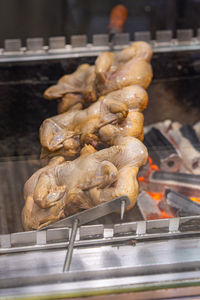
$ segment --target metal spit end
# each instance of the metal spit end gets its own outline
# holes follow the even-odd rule
[[[63,272],[69,271],[71,263],[73,251],[74,244],[76,237],[76,235],[78,227],[78,223],[79,223],[78,219],[75,219],[73,225],[72,229],[69,243],[67,252],[64,263],[63,268]]]
[[[126,204],[125,200],[122,200],[121,203],[121,220],[123,220],[125,211]]]

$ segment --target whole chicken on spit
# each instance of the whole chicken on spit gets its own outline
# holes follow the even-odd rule
[[[97,100],[101,96],[130,85],[139,85],[146,89],[152,80],[152,69],[149,62],[152,56],[152,49],[150,45],[145,42],[134,42],[128,47],[117,53],[107,52],[102,52],[96,60],[94,67],[87,64],[84,64],[78,67],[74,73],[61,77],[57,84],[50,87],[44,92],[44,97],[47,99],[62,99],[58,106],[58,112],[61,113],[66,111],[75,105],[79,104],[78,107],[87,106],[93,101]]]
[[[147,159],[147,151],[145,146],[138,139],[129,137],[121,137],[117,136],[114,141],[115,146],[95,152],[92,146],[86,146],[80,157],[70,162],[63,162],[63,158],[59,157],[53,158],[48,165],[34,173],[26,183],[24,188],[25,204],[22,213],[22,221],[25,230],[38,229],[65,217],[95,206],[102,203],[123,195],[127,195],[131,203],[128,209],[134,206],[138,192],[138,183],[136,177],[139,167],[145,164]]]
[[[143,116],[141,112],[145,109],[148,103],[148,96],[146,91],[141,86],[133,85],[110,93],[100,99],[89,107],[83,110],[78,108],[64,113],[45,120],[40,127],[40,141],[43,148],[42,151],[41,158],[50,157],[57,155],[61,155],[68,159],[74,158],[80,151],[82,146],[86,144],[90,144],[97,148],[103,143],[109,145],[113,145],[113,138],[119,134],[121,136],[132,136],[143,140]]]

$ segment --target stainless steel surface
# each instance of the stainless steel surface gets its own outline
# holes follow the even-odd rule
[[[74,222],[72,229],[69,243],[65,259],[63,267],[63,272],[68,271],[69,271],[71,263],[73,251],[74,244],[76,237],[78,226],[78,219],[75,219]]]
[[[173,32],[170,30],[158,30],[160,31],[156,31],[156,41],[159,43],[168,43],[172,40],[173,36]]]
[[[52,50],[60,50],[65,48],[66,42],[66,38],[61,36],[62,37],[50,37],[49,40],[49,49]]]
[[[125,211],[126,203],[124,200],[122,201],[121,202],[121,220],[123,220]]]
[[[177,38],[179,42],[190,42],[192,40],[193,36],[193,30],[191,29],[180,29],[178,30],[177,31]]]
[[[71,36],[70,44],[65,44],[65,37],[53,37],[49,38],[49,45],[43,45],[43,38],[28,38],[26,47],[21,47],[21,41],[16,39],[10,40],[5,40],[5,49],[0,49],[0,63],[6,62],[47,60],[74,57],[96,56],[101,52],[110,50],[108,39],[108,35],[104,34],[95,34],[93,37],[93,41],[91,44],[87,43],[87,35],[77,35]],[[140,32],[135,32],[134,37],[135,41],[141,40],[150,42],[153,48],[154,53],[165,52],[200,50],[200,41],[198,31],[196,37],[193,37],[193,31],[190,29],[186,30],[177,30],[176,39],[172,38],[172,31],[166,30],[168,31],[162,30],[156,31],[156,39],[152,40],[150,31]],[[118,51],[130,44],[130,38],[129,33],[118,33],[115,37],[114,45],[112,49],[114,51]]]
[[[113,227],[109,228],[102,224],[97,226],[92,225],[88,226],[81,226],[77,233],[77,238],[74,244],[77,247],[90,247],[95,245],[98,246],[113,244],[126,243],[130,241],[138,241],[151,240],[163,238],[171,238],[172,236],[178,238],[197,236],[200,234],[200,216],[191,216],[189,217],[185,217],[166,219],[161,219],[145,221],[122,223],[113,225]],[[42,231],[24,232],[18,233],[17,244],[15,238],[13,242],[13,234],[4,235],[0,235],[0,254],[7,254],[17,252],[26,252],[51,249],[66,248],[69,243],[69,228],[56,228]]]
[[[4,50],[8,55],[9,53],[10,52],[18,52],[20,51],[22,46],[21,44],[21,40],[19,39],[7,39],[9,40],[5,40],[4,49]]]
[[[44,39],[42,38],[28,38],[27,41],[27,49],[28,53],[29,51],[34,53],[35,52],[42,52],[45,50],[43,49],[44,43]]]
[[[118,210],[120,210],[122,201],[124,201],[127,207],[130,203],[130,199],[126,196],[122,196],[101,204],[68,217],[57,222],[51,224],[42,228],[41,230],[43,230],[51,228],[59,228],[67,226],[72,227],[76,219],[77,221],[78,219],[79,226],[90,222],[93,221]]]
[[[23,253],[4,255],[0,255],[0,284],[2,296],[24,296],[50,294],[76,295],[91,294],[96,291],[100,292],[128,291],[147,288],[154,288],[184,285],[192,285],[192,281],[199,282],[200,254],[200,247],[199,238],[184,238],[186,239],[170,240],[150,241],[133,244],[117,245],[87,248],[75,248],[70,273],[62,273],[62,269],[65,253],[65,249],[51,250]]]
[[[87,43],[87,36],[85,35],[74,35],[72,36],[71,37],[71,44],[72,48],[81,47],[86,47]]]
[[[93,46],[108,46],[109,42],[108,34],[97,34],[93,35]]]

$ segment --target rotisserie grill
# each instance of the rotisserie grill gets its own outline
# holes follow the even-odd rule
[[[199,78],[200,43],[199,36],[189,39],[187,30],[181,30],[173,40],[165,31],[156,32],[157,39],[149,41],[153,49],[152,66],[154,76],[151,84],[152,74],[148,56],[143,59],[137,58],[137,66],[129,66],[137,71],[133,77],[128,76],[122,84],[115,78],[116,73],[120,76],[130,63],[126,48],[131,44],[126,33],[115,33],[115,44],[110,48],[108,35],[95,35],[92,44],[86,44],[86,37],[72,36],[70,45],[65,45],[62,38],[51,38],[49,46],[43,46],[42,39],[28,39],[26,48],[20,46],[19,40],[7,40],[0,54],[0,96],[2,100],[0,106],[1,113],[0,176],[1,180],[0,197],[0,295],[10,297],[55,296],[70,297],[108,293],[135,292],[135,297],[139,291],[156,289],[161,290],[166,288],[176,293],[179,288],[189,293],[187,286],[192,287],[199,284],[200,266],[199,236],[200,230],[200,137],[199,113],[200,109],[197,99],[200,91]],[[58,209],[54,222],[94,206],[121,196],[128,196],[130,201],[129,210],[124,207],[125,212],[120,215],[120,211],[108,215],[104,214],[99,218],[87,223],[76,224],[73,239],[74,250],[69,272],[63,272],[63,266],[67,249],[71,243],[73,222],[61,228],[54,227],[51,218],[54,214],[53,209]],[[68,196],[65,207],[61,201],[56,207],[52,206],[60,196],[65,197],[66,186],[59,172],[63,172],[69,185],[73,187]],[[61,141],[56,136],[70,119],[67,139],[74,138],[71,149],[66,142],[66,137]],[[148,41],[149,32],[135,33],[135,40]],[[90,122],[89,132],[80,120],[92,119],[95,115],[97,122]],[[136,151],[131,152],[128,147],[129,143],[144,154],[139,161]],[[106,180],[93,184],[97,174],[106,175]],[[41,214],[48,204],[52,212],[51,216]],[[21,221],[21,212],[24,206],[23,220],[25,229],[30,231],[24,231]],[[140,68],[147,70],[145,77],[141,79]],[[24,205],[23,187],[26,181],[25,190],[26,205]],[[137,75],[144,83],[132,81]],[[39,207],[34,208],[34,196]],[[46,190],[53,192],[46,198]],[[167,295],[160,293],[160,300]],[[37,231],[47,224],[51,226]],[[199,291],[194,289],[194,295],[198,295]],[[85,175],[90,181],[83,181]],[[101,63],[105,60],[108,68]],[[97,202],[91,204],[91,198]],[[144,137],[142,130],[144,120]],[[79,74],[84,81],[80,82]],[[108,53],[98,56],[101,52]],[[68,116],[75,115],[74,119]],[[144,164],[138,172],[138,168]]]

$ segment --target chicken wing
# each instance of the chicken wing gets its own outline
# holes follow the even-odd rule
[[[80,94],[86,99],[89,101],[91,100],[95,100],[96,98],[94,86],[95,76],[95,67],[88,64],[81,64],[74,73],[61,77],[57,84],[50,87],[44,92],[44,97],[49,100],[54,99],[58,99],[69,93],[73,93]]]
[[[115,54],[114,53],[106,52],[100,54],[95,63],[96,79],[96,85],[97,95],[104,95],[110,92],[133,84],[137,84],[146,89],[149,85],[152,79],[152,70],[151,66],[149,62],[152,56],[152,49],[150,45],[145,42],[135,42],[130,46],[119,52]]]
[[[147,152],[146,148],[138,139],[129,137],[117,137],[114,142],[115,146],[95,152],[91,154],[85,153],[73,161],[69,162],[63,162],[62,158],[57,157],[50,161],[50,164],[34,173],[24,186],[25,205],[22,212],[22,220],[25,230],[38,229],[65,217],[97,205],[123,195],[127,195],[131,202],[128,210],[135,205],[138,192],[138,185],[136,177],[139,167],[146,163],[147,157]]]

